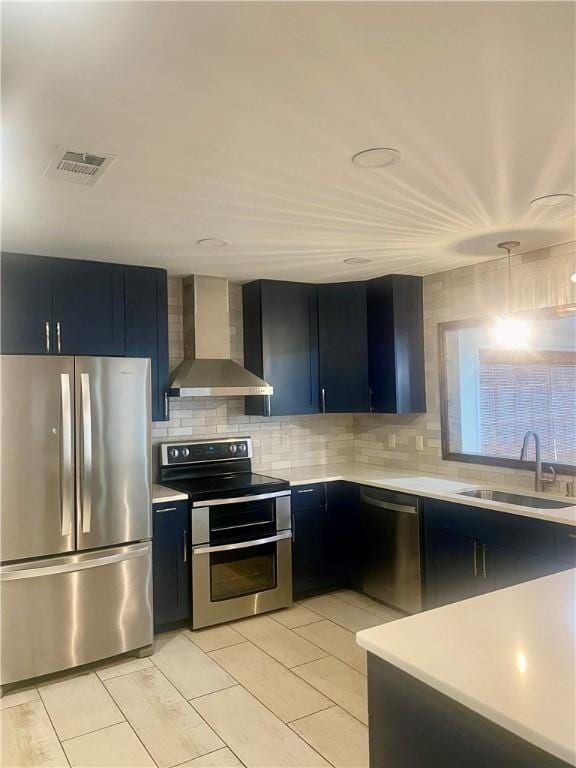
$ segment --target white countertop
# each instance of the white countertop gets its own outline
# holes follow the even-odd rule
[[[153,504],[178,501],[181,500],[187,500],[188,498],[187,494],[158,484],[152,484],[152,500]]]
[[[513,493],[526,493],[530,495],[567,501],[565,497],[491,485],[487,483],[469,483],[438,476],[416,474],[400,470],[360,463],[339,463],[293,469],[279,470],[272,473],[276,476],[289,481],[292,486],[341,480],[442,500],[460,503],[464,505],[486,508],[565,524],[576,525],[576,503],[563,509],[539,509],[458,495],[455,491],[476,488],[497,488]]]
[[[576,637],[575,628],[576,568],[453,604],[359,632],[356,639],[359,645],[421,681],[535,745],[576,766]]]

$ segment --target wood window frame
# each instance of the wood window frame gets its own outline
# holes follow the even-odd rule
[[[448,332],[468,328],[486,326],[493,322],[493,318],[484,316],[473,318],[443,322],[438,324],[438,351],[441,442],[442,459],[450,461],[455,461],[470,464],[477,464],[535,471],[535,462],[503,457],[496,457],[450,451],[450,435],[448,401],[446,341]],[[560,317],[576,313],[576,303],[554,307],[534,310],[515,314],[519,318],[527,319]],[[571,475],[576,475],[576,466],[544,461],[545,467],[552,467],[558,474]]]

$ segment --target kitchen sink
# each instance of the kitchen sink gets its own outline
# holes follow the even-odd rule
[[[480,488],[475,489],[465,490],[456,492],[460,495],[504,503],[529,507],[537,509],[560,509],[570,507],[575,505],[574,501],[567,502],[520,494],[510,493],[503,491]]]

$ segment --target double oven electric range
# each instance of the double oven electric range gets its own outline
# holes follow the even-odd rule
[[[188,495],[192,551],[191,564],[193,628],[200,628],[288,606],[292,601],[292,525],[289,482],[253,473],[251,469],[252,445],[250,437],[205,441],[161,444],[160,483]]]

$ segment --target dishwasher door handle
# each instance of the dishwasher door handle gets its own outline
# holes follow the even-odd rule
[[[418,510],[415,506],[399,504],[391,502],[387,502],[367,495],[361,494],[361,500],[362,502],[375,507],[386,510],[399,512],[413,514],[418,514]]]

